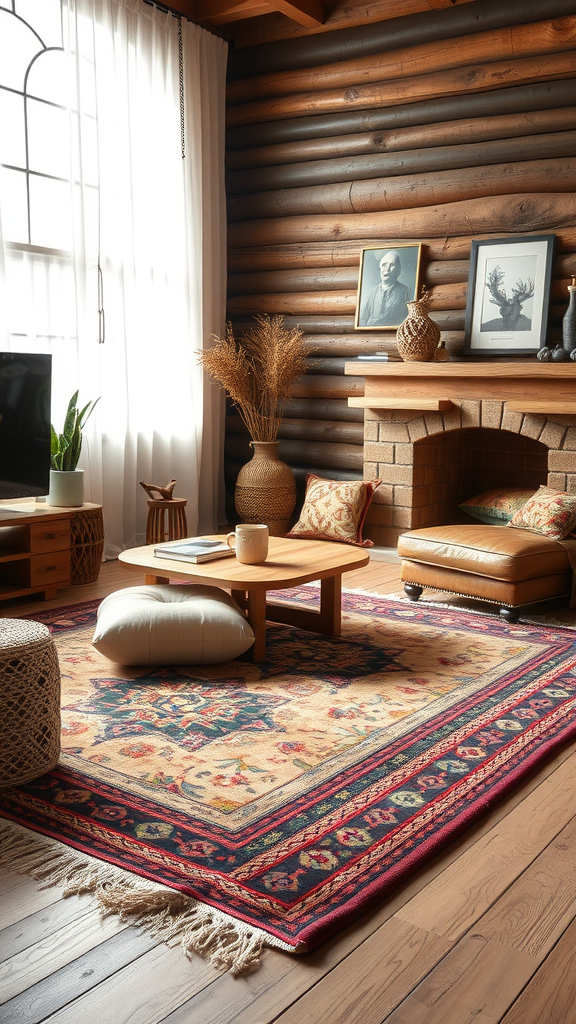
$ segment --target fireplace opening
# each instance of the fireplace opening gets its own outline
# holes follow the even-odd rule
[[[476,427],[443,432],[422,438],[413,443],[413,512],[419,527],[471,521],[458,507],[461,502],[486,490],[503,487],[518,487],[537,490],[540,485],[547,483],[548,467],[548,447],[537,440],[501,429],[480,428]]]

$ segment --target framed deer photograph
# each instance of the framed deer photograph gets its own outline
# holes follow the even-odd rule
[[[472,240],[465,324],[464,355],[479,357],[513,355],[521,356],[534,355],[546,342],[553,251],[555,235],[547,235],[478,240]]]

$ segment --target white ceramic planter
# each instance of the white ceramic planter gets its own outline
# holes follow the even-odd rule
[[[49,506],[66,507],[82,506],[83,502],[84,490],[84,470],[77,469],[72,471],[62,471],[50,470],[50,479],[48,501]]]

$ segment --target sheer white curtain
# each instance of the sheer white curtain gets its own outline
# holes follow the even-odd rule
[[[61,417],[70,394],[79,386],[81,404],[101,396],[95,413],[88,422],[80,464],[86,471],[86,498],[103,504],[107,556],[144,540],[147,506],[139,480],[162,485],[175,476],[177,497],[186,497],[189,533],[214,530],[221,507],[222,396],[206,380],[196,355],[224,327],[225,295],[224,102],[227,44],[198,27],[162,12],[140,0],[63,0],[63,39],[68,112],[69,210],[71,243],[52,255],[13,247],[6,255],[8,284],[19,279],[21,292],[10,328],[10,347],[53,352],[53,418]],[[180,54],[183,60],[183,95],[180,90]],[[184,118],[184,159],[182,154],[181,111]]]

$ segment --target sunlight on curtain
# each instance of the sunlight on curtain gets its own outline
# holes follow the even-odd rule
[[[44,144],[59,141],[54,174],[66,179],[67,198],[61,218],[39,181],[32,201],[43,211],[43,225],[33,243],[68,251],[51,255],[11,249],[6,252],[6,275],[18,288],[11,301],[10,348],[53,352],[54,362],[53,418],[62,415],[69,395],[79,386],[81,403],[101,395],[95,414],[89,421],[80,465],[87,471],[86,499],[103,503],[107,556],[144,541],[147,507],[140,480],[162,485],[175,476],[177,497],[186,497],[189,533],[215,530],[221,505],[222,397],[205,379],[195,354],[223,329],[225,299],[224,92],[227,46],[223,41],[186,22],[182,23],[185,78],[186,158],[181,153],[178,20],[138,0],[63,0],[64,53],[42,54],[29,76],[41,76],[51,61],[50,82],[60,82],[66,93],[66,125],[58,107],[44,133]],[[35,145],[42,151],[42,134],[38,128]],[[16,228],[8,232],[4,216],[4,237],[8,241]]]
[[[195,26],[183,25],[186,42],[186,75],[191,76],[186,91],[186,160],[181,154],[178,21],[136,0],[78,0],[78,48],[89,64],[94,46],[94,95],[96,111],[100,216],[100,263],[102,271],[105,342],[99,346],[102,490],[109,552],[142,540],[147,508],[139,480],[161,484],[177,478],[176,495],[188,498],[187,512],[189,532],[216,528],[214,490],[218,480],[210,473],[210,490],[199,487],[205,457],[216,458],[204,429],[211,416],[204,408],[206,390],[195,352],[210,342],[210,330],[221,331],[224,308],[225,249],[223,231],[211,242],[218,250],[211,267],[207,299],[211,308],[214,271],[221,283],[217,303],[205,325],[203,262],[203,208],[214,202],[220,219],[224,209],[222,171],[216,178],[221,187],[206,196],[205,164],[223,166],[223,94],[227,45]],[[221,99],[217,107],[212,101],[214,93]]]

